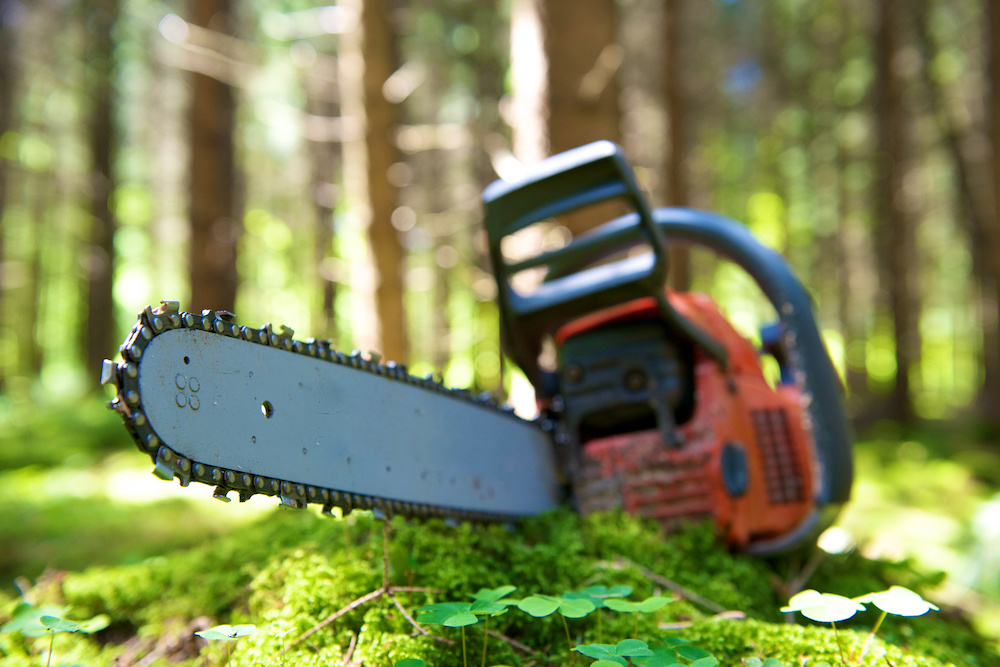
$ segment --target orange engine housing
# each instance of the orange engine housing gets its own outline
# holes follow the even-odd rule
[[[578,461],[573,475],[574,495],[581,512],[616,509],[658,520],[669,530],[684,521],[712,519],[730,545],[741,549],[785,535],[807,520],[812,509],[816,471],[812,470],[814,442],[801,391],[791,383],[772,387],[763,375],[758,350],[732,327],[709,297],[698,293],[667,293],[671,306],[725,347],[727,358],[726,368],[695,348],[690,357],[693,399],[685,417],[675,425],[673,443],[664,442],[663,429],[650,427],[577,441]],[[556,334],[557,348],[579,335],[624,322],[656,319],[656,299],[643,298],[590,315],[562,327]]]

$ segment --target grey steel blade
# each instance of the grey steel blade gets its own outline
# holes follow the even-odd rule
[[[557,505],[559,497],[556,466],[548,435],[531,422],[426,388],[306,356],[193,329],[174,329],[155,336],[143,351],[137,380],[146,417],[158,436],[177,453],[203,464],[290,481],[394,500],[496,514],[531,515]]]

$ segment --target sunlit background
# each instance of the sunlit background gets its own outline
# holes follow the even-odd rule
[[[331,338],[339,349],[393,350],[415,375],[441,372],[448,384],[510,395],[526,385],[500,351],[495,289],[481,229],[480,191],[494,178],[514,176],[542,155],[603,137],[623,144],[654,204],[702,207],[741,220],[765,244],[782,252],[813,294],[821,329],[843,380],[861,441],[856,501],[828,543],[893,558],[909,557],[950,573],[942,595],[980,613],[980,622],[998,632],[1000,581],[1000,371],[1000,215],[995,201],[1000,141],[1000,81],[989,29],[992,3],[973,0],[914,0],[890,15],[869,0],[588,1],[585,12],[570,0],[426,0],[386,3],[383,13],[364,20],[361,3],[322,6],[291,0],[230,1],[229,22],[199,25],[183,3],[154,0],[0,0],[0,442],[6,451],[0,498],[10,507],[38,513],[68,493],[117,506],[149,501],[166,486],[129,477],[142,456],[106,453],[127,447],[127,436],[106,411],[92,358],[112,357],[141,308],[168,298],[190,307],[191,109],[195,75],[226,85],[234,100],[231,125],[234,193],[228,241],[235,246],[235,312],[241,324],[285,323],[300,337]],[[747,275],[698,252],[674,277],[714,296],[740,330],[752,339],[775,315]],[[84,566],[43,549],[41,559],[13,560],[5,567]],[[389,37],[378,54],[356,40],[363,20]],[[393,306],[376,289],[393,278],[379,261],[385,257],[404,288]],[[87,304],[102,288],[110,291],[111,311],[100,317]],[[358,80],[379,61],[389,74],[374,88]],[[87,333],[96,319],[110,327],[109,344]],[[19,540],[48,539],[9,529]]]

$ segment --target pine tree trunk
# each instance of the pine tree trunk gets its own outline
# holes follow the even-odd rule
[[[988,255],[986,262],[992,274],[991,284],[983,286],[983,320],[991,325],[983,328],[985,379],[979,402],[982,413],[995,420],[1000,419],[1000,4],[992,0],[985,0],[989,28],[988,71],[988,115],[987,128],[992,148],[991,164],[993,185],[992,192],[994,197],[990,214],[983,221]]]
[[[403,252],[397,232],[391,223],[391,214],[398,205],[398,190],[389,179],[389,168],[400,159],[394,134],[398,124],[398,107],[384,98],[383,85],[394,70],[396,62],[394,36],[389,24],[389,9],[385,0],[346,0],[342,4],[355,12],[360,19],[358,28],[342,36],[339,51],[342,112],[352,131],[344,145],[345,196],[353,216],[366,231],[371,256],[353,259],[351,288],[359,307],[351,314],[355,345],[364,349],[380,352],[386,359],[406,363],[408,356],[407,332],[403,301]]]
[[[687,118],[682,35],[683,0],[674,0],[664,4],[664,67],[667,120],[668,158],[666,173],[666,201],[668,206],[689,206],[689,193],[687,175]],[[669,273],[671,287],[683,291],[690,289],[691,279],[690,253],[687,248],[678,246],[669,249]]]
[[[234,150],[234,97],[231,89],[227,84],[195,71],[191,76],[192,93],[189,119],[190,129],[190,252],[191,310],[234,310],[238,283],[237,264],[237,245],[241,229]],[[193,24],[222,32],[229,32],[229,0],[189,0],[189,14]]]
[[[515,81],[515,153],[522,162],[535,162],[541,155],[558,153],[600,139],[621,142],[618,72],[623,56],[617,33],[619,23],[615,0],[519,0],[515,3],[512,19],[512,68]],[[621,206],[599,205],[563,217],[559,220],[577,234],[623,213]],[[544,129],[537,122],[545,118]]]
[[[0,15],[0,138],[13,126],[15,76],[14,67],[14,57],[16,42],[13,27],[5,23]],[[0,155],[0,267],[5,266],[7,248],[4,242],[7,232],[3,227],[4,213],[8,199],[9,173],[10,166],[7,159]],[[0,270],[0,322],[11,322],[8,316],[8,286],[4,279],[4,272]],[[4,391],[8,374],[12,369],[0,363],[0,394]],[[4,332],[0,328],[0,332],[4,337],[16,335],[12,331]]]
[[[110,356],[114,350],[114,313],[113,290],[114,254],[113,241],[116,225],[109,201],[116,185],[112,162],[116,146],[116,135],[113,116],[115,104],[112,30],[119,14],[118,0],[91,0],[87,4],[87,89],[90,101],[89,140],[91,155],[90,190],[91,228],[86,260],[87,276],[87,310],[85,314],[86,330],[83,356],[88,372],[97,375],[103,359]]]
[[[884,268],[887,281],[888,300],[894,332],[896,371],[889,407],[890,417],[904,424],[912,423],[914,416],[911,394],[910,372],[919,364],[920,345],[915,284],[916,275],[914,234],[903,204],[902,184],[906,139],[905,129],[906,125],[901,82],[893,67],[899,48],[897,41],[899,26],[896,0],[880,0],[876,41],[877,89],[878,93],[877,128],[881,156],[877,166],[876,209],[883,236],[882,240]]]
[[[389,181],[389,168],[401,158],[393,136],[398,124],[398,108],[383,95],[383,85],[396,68],[396,52],[393,32],[389,24],[388,4],[383,0],[364,0],[361,18],[361,29],[363,34],[365,131],[369,207],[371,212],[368,231],[375,270],[375,302],[381,353],[388,359],[404,362],[408,359],[407,331],[404,310],[403,260],[404,254],[397,232],[391,223],[391,216],[398,204],[397,188]]]
[[[319,324],[316,336],[332,336],[335,328],[336,277],[326,264],[333,258],[333,224],[335,200],[335,181],[339,158],[337,144],[329,137],[316,137],[308,146],[311,167],[314,220],[314,249],[315,271],[319,296]],[[328,66],[331,61],[325,60],[315,66],[303,84],[307,97],[306,112],[324,121],[331,121],[340,112],[336,103],[335,68]]]

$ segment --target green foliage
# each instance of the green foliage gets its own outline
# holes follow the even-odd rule
[[[782,612],[798,612],[810,619],[820,622],[830,622],[840,646],[840,637],[835,624],[853,617],[859,611],[865,611],[864,603],[871,603],[883,612],[871,631],[858,660],[863,660],[868,653],[870,645],[887,614],[892,614],[906,617],[923,615],[932,609],[939,610],[937,606],[925,600],[918,594],[902,586],[895,585],[886,590],[870,593],[851,599],[834,594],[822,593],[812,589],[801,592],[792,597],[788,605],[781,608]],[[845,661],[843,651],[841,646],[841,661]]]
[[[29,405],[0,394],[0,472],[29,466],[48,467],[64,465],[68,462],[77,467],[92,465],[99,457],[120,448],[125,441],[119,419],[109,417],[105,399],[99,395],[82,400],[51,403],[34,402]]]
[[[194,634],[210,641],[225,641],[227,653],[227,664],[231,664],[231,655],[229,643],[237,640],[243,637],[249,636],[255,633],[257,629],[253,624],[242,624],[233,626],[225,624],[216,626],[204,631],[197,632]]]
[[[33,468],[4,473],[0,482],[0,537],[5,545],[0,551],[0,585],[7,586],[18,576],[36,578],[47,568],[64,569],[81,569],[88,566],[133,563],[177,549],[194,546],[225,531],[219,522],[192,511],[190,503],[177,499],[141,504],[124,504],[106,497],[81,495],[86,488],[73,489],[86,475],[70,473],[55,477],[37,473]],[[42,490],[55,487],[56,493],[46,493]]]
[[[859,611],[864,611],[865,607],[856,601],[836,594],[820,593],[814,590],[807,590],[797,594],[791,598],[788,605],[781,608],[782,613],[798,612],[812,620],[827,623],[834,623],[849,619]]]
[[[542,594],[537,594],[521,600],[516,606],[533,617],[539,618],[551,615],[557,612],[565,618],[582,618],[596,609],[593,603],[586,599],[561,596],[554,596]]]
[[[706,651],[692,644],[688,640],[677,637],[667,637],[658,645],[653,648],[653,654],[652,658],[636,660],[636,664],[646,667],[666,667],[683,666],[687,660],[692,667],[715,667],[718,663],[718,659],[711,655]]]
[[[595,660],[591,667],[611,667],[615,665],[627,666],[627,658],[638,658],[654,656],[647,643],[637,639],[625,639],[615,645],[607,644],[592,644],[575,646],[574,650]]]
[[[426,592],[396,593],[405,608],[455,612],[437,620],[468,613],[480,622],[464,626],[472,642],[488,644],[489,664],[517,665],[529,658],[570,665],[573,647],[593,642],[598,629],[591,620],[573,622],[570,645],[564,626],[512,609],[511,582],[559,615],[559,606],[585,599],[591,617],[602,618],[609,646],[627,637],[646,641],[654,657],[626,659],[652,666],[690,663],[714,656],[722,667],[735,667],[752,658],[772,658],[794,666],[803,655],[818,661],[839,659],[836,638],[829,629],[778,624],[780,600],[768,583],[774,572],[757,559],[728,553],[711,539],[711,530],[697,525],[667,537],[649,522],[617,514],[585,517],[563,510],[520,522],[512,531],[500,526],[393,521],[390,549],[390,580],[426,588]],[[253,622],[261,630],[233,645],[233,665],[260,667],[274,663],[275,656],[286,647],[285,664],[324,665],[341,663],[349,645],[355,645],[353,659],[380,665],[415,658],[436,665],[461,665],[462,649],[418,634],[387,598],[380,599],[350,612],[300,644],[289,646],[290,641],[381,584],[381,532],[365,513],[342,520],[324,520],[310,513],[276,512],[259,523],[198,548],[128,566],[67,573],[58,589],[46,595],[86,614],[108,613],[114,628],[148,637],[171,632],[196,615],[235,625]],[[996,662],[995,650],[969,630],[942,615],[934,618],[902,616],[870,644],[869,659],[882,651],[898,667],[938,667],[950,661],[980,667]],[[613,611],[612,600],[639,606],[658,592],[633,562],[709,597],[695,582],[710,581],[715,603],[746,600],[750,591],[765,591],[743,609],[751,618],[740,622],[712,620],[709,612],[683,599],[660,610],[692,623],[679,637],[657,630],[650,621],[635,638],[634,621],[641,616]],[[902,565],[872,564],[852,556],[823,566],[828,579],[860,571],[859,583],[878,582],[867,590],[889,590],[893,584],[910,586],[925,581]],[[845,654],[861,655],[868,635],[841,627]],[[540,652],[533,657],[483,631],[485,618],[495,631]],[[108,664],[121,649],[110,643],[97,659],[85,658],[85,664]],[[20,651],[7,635],[0,635],[0,650]],[[700,558],[678,555],[686,549],[701,549]],[[693,561],[701,561],[703,570],[687,572]],[[766,602],[773,606],[765,613],[753,613]],[[606,549],[609,543],[620,544],[617,554]]]
[[[233,626],[226,624],[216,626],[204,631],[199,631],[194,634],[211,641],[235,641],[241,638],[254,634],[257,630],[256,626],[251,624],[241,624]]]
[[[43,606],[37,607],[27,602],[21,602],[14,608],[10,620],[0,628],[0,634],[17,633],[26,637],[35,638],[49,635],[49,641],[46,662],[46,666],[51,664],[56,634],[63,633],[80,633],[91,634],[107,628],[110,619],[103,615],[79,622],[68,620],[62,616],[69,610],[65,607]]]
[[[592,586],[585,589],[564,594],[563,598],[579,598],[588,600],[597,609],[606,608],[609,601],[618,598],[626,597],[632,593],[632,587],[622,585],[609,587],[601,585],[599,586]]]

